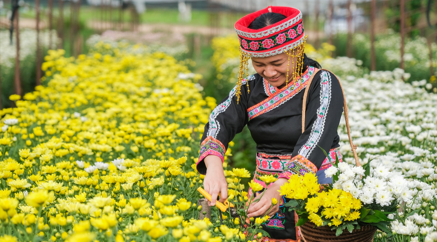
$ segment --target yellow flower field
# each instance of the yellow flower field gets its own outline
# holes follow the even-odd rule
[[[172,57],[161,53],[139,54],[134,51],[141,46],[135,46],[126,51],[121,47],[111,50],[112,55],[103,55],[97,52],[80,56],[76,59],[63,57],[63,50],[52,51],[45,58],[43,68],[46,74],[43,86],[38,86],[34,92],[26,94],[22,99],[18,96],[11,96],[17,107],[0,111],[4,125],[0,134],[0,221],[0,241],[207,241],[211,242],[224,240],[243,241],[244,237],[231,220],[226,220],[222,226],[218,220],[217,209],[213,209],[213,220],[197,220],[200,208],[196,205],[200,195],[196,190],[202,183],[202,179],[195,170],[195,162],[198,156],[199,139],[212,108],[217,104],[213,98],[203,98],[196,85],[200,76],[192,74]],[[226,171],[231,187],[240,172]],[[240,192],[233,190],[229,192],[234,199],[241,198],[241,185],[237,184]]]

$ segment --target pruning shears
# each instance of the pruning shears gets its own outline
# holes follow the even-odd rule
[[[233,218],[238,217],[238,214],[236,209],[234,205],[227,200],[226,199],[223,203],[218,201],[217,200],[215,206],[221,210],[222,212],[226,212],[229,208],[229,211],[231,215]],[[200,186],[197,190],[209,201],[211,201],[212,198],[210,194],[207,192],[201,187]]]

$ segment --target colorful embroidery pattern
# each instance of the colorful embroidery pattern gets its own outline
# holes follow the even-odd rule
[[[267,96],[272,96],[275,92],[276,94],[277,88],[274,87],[269,84],[267,80],[263,78],[263,83],[265,92]]]
[[[305,157],[309,157],[319,141],[323,133],[325,124],[331,99],[331,77],[329,73],[325,71],[323,71],[320,76],[321,77],[320,86],[320,106],[317,111],[317,118],[314,122],[312,128],[310,136],[306,143],[303,145],[299,151],[299,155]]]
[[[266,227],[280,229],[284,229],[284,226],[281,220],[279,219],[269,219],[267,224],[267,222],[265,223]]]
[[[294,174],[298,174],[303,175],[310,172],[315,173],[317,172],[317,167],[310,161],[306,158],[301,155],[295,155],[297,156],[293,157],[287,165],[287,172],[283,173],[280,177],[281,178],[289,178],[289,173]]]
[[[232,100],[236,93],[236,87],[235,87],[230,91],[229,95],[228,99],[227,99],[216,107],[211,113],[209,119],[209,124],[208,137],[210,136],[215,139],[220,130],[220,124],[216,119],[219,114],[225,112],[232,102]],[[255,79],[254,75],[250,75],[252,76],[249,76],[249,81],[251,81]],[[242,82],[242,85],[246,84],[248,80],[244,79]]]
[[[293,40],[298,39],[304,34],[304,30],[303,25],[301,20],[291,28],[287,29],[282,32],[270,37],[263,39],[257,40],[253,40],[245,39],[240,36],[240,43],[241,48],[254,51],[259,51],[268,50],[274,47],[281,45],[285,43],[295,41]]]
[[[332,164],[336,162],[336,158],[338,158],[339,162],[343,162],[342,156],[338,150],[336,149],[331,149],[330,153],[328,154],[329,158],[330,159],[326,158],[323,163],[319,170],[323,170],[327,169],[332,166]]]
[[[308,67],[307,71],[302,75],[302,77],[290,85],[285,87],[277,92],[273,95],[261,102],[251,107],[247,110],[249,119],[250,120],[260,115],[268,112],[274,109],[292,98],[304,88],[305,88],[307,84],[307,80],[309,79],[316,69],[315,67]]]
[[[287,162],[287,160],[273,159],[268,159],[257,156],[257,166],[264,170],[279,170],[283,171],[286,166]]]
[[[260,32],[255,33],[251,33],[240,30],[237,28],[235,29],[237,33],[239,36],[243,36],[249,38],[261,38],[272,34],[275,33],[271,31],[281,31],[285,29],[289,29],[289,27],[294,25],[302,21],[302,14],[300,11],[299,14],[295,17],[279,25],[274,27],[274,30],[273,28]]]
[[[210,136],[209,136],[202,142],[200,150],[200,154],[199,158],[198,163],[203,160],[206,156],[211,155],[215,155],[221,158],[222,162],[223,162],[226,151],[225,146],[218,140]]]
[[[271,154],[261,153],[262,152],[258,153],[258,156],[265,158],[278,158],[282,160],[287,159],[291,159],[292,155],[293,154]]]

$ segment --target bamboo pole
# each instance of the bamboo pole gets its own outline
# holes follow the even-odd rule
[[[400,69],[404,69],[404,63],[405,39],[405,0],[400,0],[400,10],[401,14],[400,25],[401,43]]]
[[[434,72],[433,61],[433,54],[431,38],[427,38],[427,42],[429,51],[430,65],[430,70],[431,76],[435,74]]]
[[[348,11],[347,20],[348,29],[347,40],[347,55],[348,57],[352,57],[352,20],[353,16],[352,15],[352,0],[348,0],[347,7]]]
[[[123,3],[121,0],[120,3],[118,14],[118,26],[117,28],[120,32],[122,29],[122,19],[123,7]]]
[[[21,86],[20,71],[20,59],[19,61],[20,53],[20,45],[19,26],[19,13],[18,8],[17,6],[15,9],[15,21],[16,41],[16,52],[15,65],[15,69],[14,84],[15,94],[17,94],[21,96],[22,92]],[[15,4],[18,6],[18,0],[15,0]]]
[[[319,0],[316,0],[315,5],[315,25],[314,23],[315,31],[315,47],[318,48],[319,46]]]
[[[375,24],[376,12],[376,0],[372,0],[371,5],[371,25],[370,29],[371,43],[371,69],[372,71],[376,70],[376,64],[375,45],[375,28],[376,22]]]
[[[40,59],[41,55],[40,46],[39,29],[40,15],[40,10],[39,8],[40,0],[35,0],[36,21],[36,84],[37,86],[40,85],[40,80],[42,75],[41,70],[41,66]]]
[[[73,57],[74,53],[74,10],[75,6],[74,1],[70,1],[70,31],[69,35],[70,43],[70,53]]]
[[[49,0],[48,2],[49,8],[49,49],[53,48],[52,47],[52,36],[51,32],[53,28],[53,0]]]
[[[80,0],[78,0],[76,4],[75,13],[76,20],[75,23],[75,31],[76,41],[78,41],[78,45],[76,46],[76,50],[75,55],[78,56],[82,51],[82,41],[83,43],[82,37],[80,34],[80,9],[81,5]]]
[[[329,27],[330,31],[329,36],[329,44],[333,45],[333,23],[334,9],[333,0],[330,0],[329,5]]]
[[[59,45],[59,49],[63,49],[64,41],[64,23],[63,4],[63,0],[59,0],[59,17],[58,28],[58,32],[60,40]]]

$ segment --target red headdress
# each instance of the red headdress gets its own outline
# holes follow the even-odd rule
[[[241,85],[244,77],[248,70],[247,63],[250,57],[268,57],[283,53],[287,53],[289,57],[296,57],[296,63],[292,62],[294,70],[290,79],[293,80],[301,75],[303,67],[303,63],[304,45],[306,41],[302,20],[302,14],[300,10],[290,7],[271,6],[247,15],[236,22],[235,27],[240,43],[241,59],[237,95],[239,98]],[[272,12],[284,15],[286,19],[257,30],[249,29],[248,26],[258,17],[268,12]],[[286,80],[288,85],[289,78],[287,69],[287,75]]]

